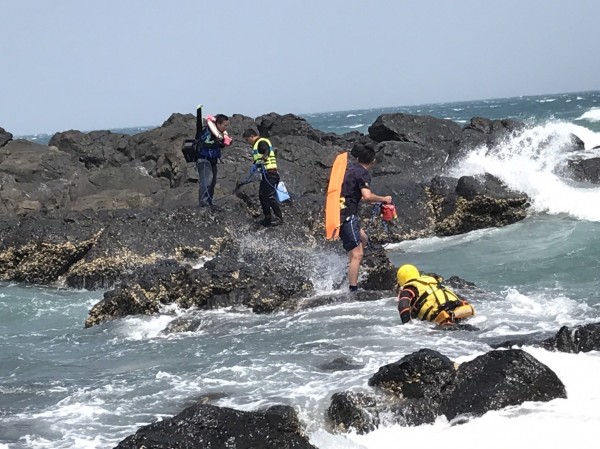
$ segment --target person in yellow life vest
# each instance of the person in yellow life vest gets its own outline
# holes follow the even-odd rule
[[[249,129],[244,132],[243,137],[252,147],[252,152],[253,162],[256,168],[261,174],[261,182],[259,188],[259,198],[264,217],[260,224],[264,226],[276,226],[283,223],[282,211],[276,198],[276,191],[277,185],[280,181],[280,177],[277,170],[277,164],[275,152],[269,139],[263,137],[259,137],[258,133],[253,129]],[[272,218],[271,209],[276,217],[275,221]]]
[[[441,280],[431,275],[423,274],[413,265],[405,264],[400,267],[397,272],[397,280],[400,287],[398,309],[402,323],[406,323],[412,319],[418,319],[433,322],[439,325],[445,325],[454,324],[475,315],[474,308],[469,303],[447,287],[441,284]]]

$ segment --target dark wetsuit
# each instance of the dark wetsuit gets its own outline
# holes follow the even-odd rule
[[[269,169],[263,171],[259,188],[259,198],[264,217],[263,225],[271,223],[272,219],[271,208],[276,217],[278,217],[282,222],[282,212],[278,202],[277,203],[275,189],[280,180],[280,178],[277,169]],[[258,152],[263,155],[270,151],[270,145],[265,141],[260,141],[257,148]]]

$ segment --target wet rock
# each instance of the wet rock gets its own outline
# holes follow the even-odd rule
[[[333,394],[330,405],[327,411],[327,416],[335,431],[340,432],[347,432],[353,430],[360,434],[368,433],[373,430],[378,426],[380,421],[377,406],[377,400],[372,396],[359,392],[342,392]]]
[[[479,416],[491,410],[496,410],[530,401],[548,401],[558,398],[566,398],[565,387],[553,371],[526,352],[516,349],[489,352],[457,367],[452,361],[438,352],[430,349],[424,349],[406,356],[394,363],[381,367],[377,373],[369,379],[369,385],[386,394],[382,397],[368,393],[340,392],[333,396],[329,416],[335,428],[342,432],[352,429],[362,433],[369,432],[382,421],[403,425],[418,425],[434,422],[437,417],[444,415],[450,420],[460,416]]]
[[[351,359],[347,357],[339,357],[329,361],[331,362],[324,363],[318,366],[319,369],[325,371],[342,371],[355,370],[363,368],[365,364],[360,364],[356,363]]]
[[[505,185],[496,178],[487,174],[481,179],[469,176],[461,177],[456,185],[455,192],[443,197],[433,194],[434,209],[436,214],[435,235],[454,235],[484,228],[505,226],[521,220],[526,217],[526,211],[529,206],[528,197],[522,193],[510,191]]]
[[[552,370],[524,351],[517,349],[492,351],[460,365],[457,372],[456,381],[445,398],[442,412],[450,420],[461,414],[468,414],[479,416],[491,410],[498,410],[508,406],[517,405],[527,401],[549,401],[554,399],[567,397],[565,386]]]
[[[592,323],[573,327],[563,326],[554,335],[548,336],[549,332],[538,332],[526,335],[519,335],[511,337],[499,337],[489,340],[489,343],[493,348],[529,345],[530,346],[541,346],[549,350],[571,353],[587,352],[596,350],[600,350],[600,323]]]
[[[556,350],[562,352],[574,353],[594,351],[600,350],[600,323],[592,323],[580,326],[577,326],[572,329],[566,326],[561,327],[555,336],[542,341],[542,345],[547,348]]]
[[[489,148],[493,148],[500,144],[506,138],[524,130],[524,124],[510,119],[492,120],[480,117],[474,117],[463,127],[461,143],[461,154],[480,146],[484,145]]]
[[[122,449],[138,449],[147,448],[162,449],[181,448],[196,449],[214,448],[243,449],[254,447],[268,449],[316,449],[304,435],[296,413],[290,406],[275,406],[263,411],[248,412],[204,404],[190,406],[174,417],[142,427],[133,435],[120,442],[115,448]]]
[[[578,160],[568,160],[568,166],[570,170],[570,174],[573,179],[577,181],[582,181],[598,184],[600,183],[600,160],[599,156],[594,158]]]
[[[454,379],[456,373],[454,364],[450,359],[436,351],[428,349],[423,349],[406,356],[394,363],[381,367],[377,373],[368,380],[369,386],[379,387],[391,392],[401,398],[418,399],[426,398],[433,402],[439,402],[441,393]]]

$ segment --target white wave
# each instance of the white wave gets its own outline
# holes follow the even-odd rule
[[[359,128],[365,126],[364,124],[358,124],[354,125],[349,125],[341,126],[344,128],[354,129]]]
[[[362,435],[351,433],[346,436],[334,436],[321,431],[310,435],[311,442],[322,449],[344,448],[361,449],[374,449],[397,446],[400,440],[405,447],[421,447],[425,441],[443,441],[444,449],[473,449],[483,447],[495,449],[510,447],[522,448],[531,445],[532,435],[535,435],[535,447],[557,448],[562,447],[590,447],[589,439],[594,437],[596,428],[600,423],[600,416],[597,412],[597,404],[600,399],[600,386],[589,374],[600,370],[600,357],[598,353],[576,354],[555,353],[536,348],[524,348],[528,352],[555,372],[565,385],[568,399],[558,399],[548,402],[530,402],[496,411],[491,411],[480,417],[469,420],[458,426],[444,418],[439,418],[432,424],[413,427],[402,427],[398,425],[383,425],[373,432]]]
[[[549,98],[551,99],[547,99],[535,100],[540,103],[544,103],[553,102],[557,100],[554,98]]]
[[[576,218],[600,222],[600,210],[595,205],[600,202],[600,187],[583,187],[573,185],[556,174],[567,165],[567,160],[575,155],[567,151],[571,146],[571,133],[578,135],[587,146],[600,141],[600,134],[583,127],[564,122],[550,122],[544,125],[528,128],[523,132],[508,139],[495,148],[479,147],[473,150],[451,170],[450,174],[458,177],[465,175],[480,175],[487,172],[503,180],[510,188],[526,193],[532,200],[532,211],[553,214],[567,214]],[[589,158],[592,153],[585,153]]]
[[[589,110],[574,120],[587,120],[591,122],[600,122],[600,108],[596,107],[594,107]]]
[[[114,333],[117,340],[131,340],[135,341],[146,340],[162,336],[162,332],[171,321],[175,319],[175,316],[163,315],[156,315],[151,317],[139,316],[126,317],[119,320],[115,320],[115,325]]]
[[[564,325],[574,326],[585,322],[587,317],[593,316],[589,307],[585,304],[556,292],[548,292],[532,294],[523,294],[516,289],[512,288],[506,291],[506,295],[501,307],[498,307],[498,303],[482,301],[478,303],[478,318],[483,317],[493,325],[485,326],[488,330],[483,334],[488,337],[529,333],[533,330],[552,332]],[[469,322],[475,325],[479,324],[475,319]]]
[[[409,251],[412,253],[432,253],[457,246],[461,246],[468,242],[478,240],[485,236],[501,232],[506,228],[488,228],[469,232],[469,233],[445,237],[439,237],[437,236],[412,240],[406,240],[402,242],[386,245],[386,250],[400,250]]]

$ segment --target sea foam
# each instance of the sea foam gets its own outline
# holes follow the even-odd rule
[[[587,148],[591,143],[600,142],[600,134],[579,126],[563,122],[549,122],[543,125],[530,127],[523,132],[511,137],[494,148],[483,146],[474,149],[449,172],[454,176],[491,174],[502,180],[512,189],[526,193],[532,200],[532,211],[553,214],[567,214],[575,218],[593,221],[600,221],[600,209],[594,206],[600,202],[600,187],[583,186],[563,177],[569,159],[575,156],[597,156],[591,151],[578,154],[569,151],[572,146],[572,134],[578,135],[585,143]]]

